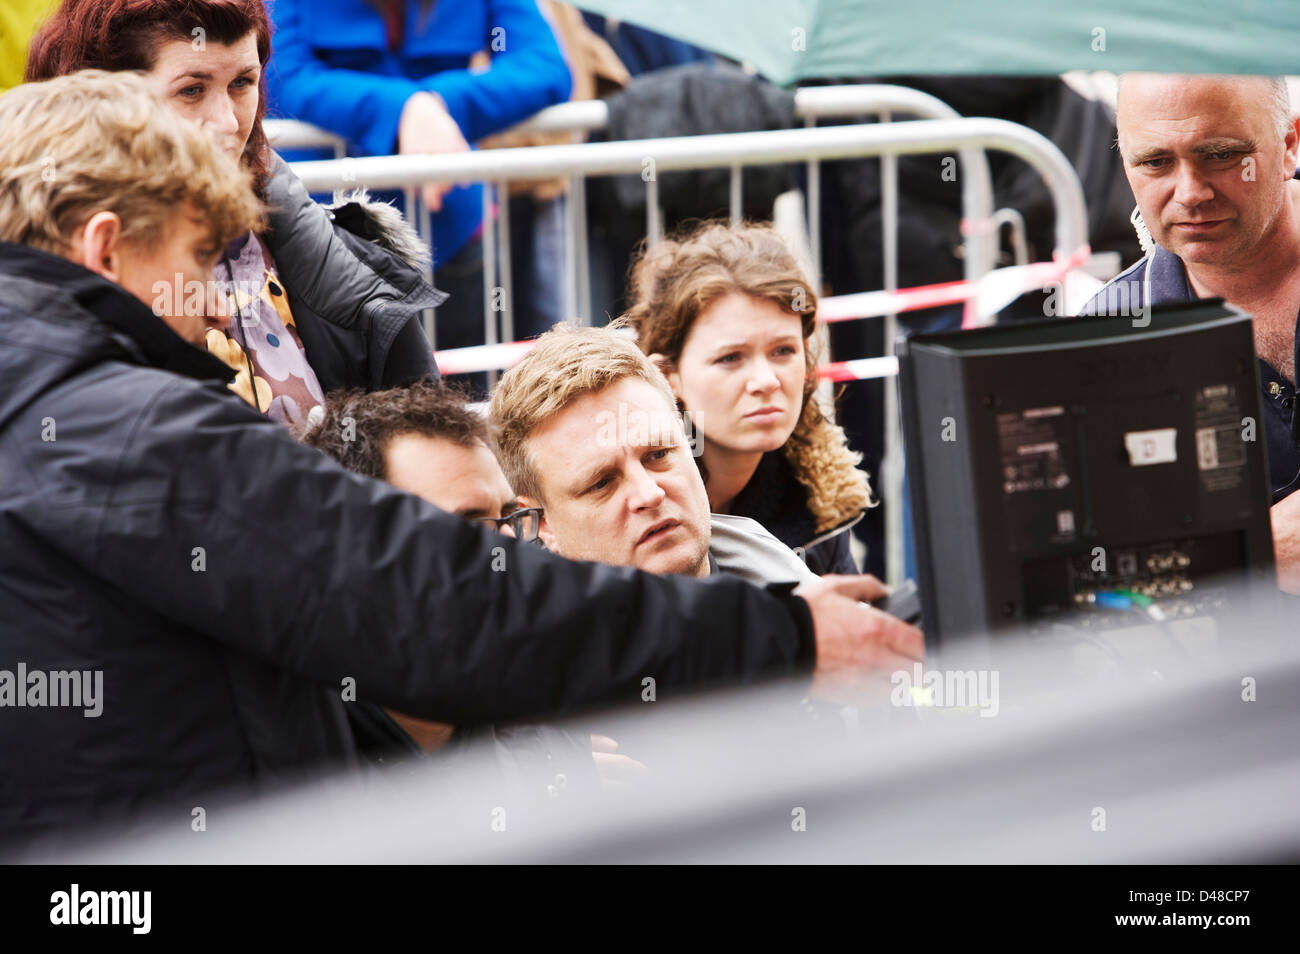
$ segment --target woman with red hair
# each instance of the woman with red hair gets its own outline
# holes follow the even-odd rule
[[[444,296],[424,284],[420,274],[422,244],[391,207],[357,200],[329,211],[314,203],[285,163],[269,148],[262,124],[265,111],[265,72],[271,49],[269,20],[262,0],[65,0],[31,42],[26,79],[36,81],[89,68],[142,71],[161,101],[208,131],[215,143],[250,170],[255,190],[270,206],[266,233],[246,235],[223,250],[216,280],[233,316],[227,333],[209,330],[207,348],[237,372],[231,387],[255,408],[288,425],[299,422],[335,388],[383,389],[438,376],[432,353],[419,321],[421,309],[437,306]],[[188,301],[188,290],[175,289],[171,293]]]

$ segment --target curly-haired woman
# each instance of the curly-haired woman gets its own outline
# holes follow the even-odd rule
[[[856,466],[861,458],[847,448],[843,431],[827,418],[814,395],[818,380],[814,342],[816,295],[782,237],[769,226],[708,223],[645,250],[633,265],[628,318],[636,329],[640,346],[663,370],[703,445],[696,450],[712,510],[754,518],[789,546],[803,551],[810,568],[819,573],[859,573],[850,552],[848,531],[874,503],[867,474]]]

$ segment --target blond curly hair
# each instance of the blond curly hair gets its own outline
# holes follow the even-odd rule
[[[643,353],[662,355],[669,369],[677,367],[685,341],[696,319],[719,299],[737,292],[788,308],[800,315],[806,363],[801,414],[791,435],[781,449],[806,493],[808,508],[815,518],[819,533],[836,527],[865,509],[876,506],[867,473],[858,468],[862,456],[849,450],[843,430],[827,418],[816,398],[819,356],[813,339],[816,323],[817,297],[800,266],[779,233],[769,225],[752,223],[734,226],[719,221],[706,222],[642,250],[632,264],[629,295],[632,304],[624,318],[634,327]]]
[[[63,255],[77,232],[96,211],[112,211],[122,220],[122,239],[148,249],[167,239],[176,212],[188,204],[207,226],[217,246],[265,224],[265,209],[253,192],[250,172],[216,149],[202,128],[178,117],[156,100],[144,78],[134,73],[86,70],[53,79],[14,87],[0,97],[0,239]]]

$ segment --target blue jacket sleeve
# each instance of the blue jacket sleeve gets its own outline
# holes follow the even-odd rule
[[[396,151],[398,127],[402,109],[410,96],[421,90],[421,84],[409,79],[329,67],[314,55],[311,39],[310,3],[305,0],[277,0],[272,8],[275,25],[275,49],[268,68],[268,85],[279,112],[333,131],[371,155],[389,155]]]
[[[480,73],[463,70],[448,70],[429,77],[421,84],[427,89],[440,95],[467,140],[473,142],[520,122],[543,108],[567,100],[571,92],[572,76],[549,24],[538,9],[536,0],[491,0],[488,5],[490,17],[485,45],[492,54],[491,68]]]
[[[419,79],[333,67],[316,56],[311,5],[305,0],[276,0],[272,11],[275,24],[275,51],[268,68],[268,84],[278,112],[333,130],[370,155],[387,155],[395,152],[401,111],[410,96],[424,89],[438,94],[470,143],[521,121],[544,107],[566,100],[571,90],[571,75],[550,26],[533,0],[486,0],[487,28],[481,46],[492,54],[492,68],[479,73],[462,68],[444,70]],[[357,22],[358,44],[366,46],[380,21],[375,15],[372,22]],[[438,31],[437,7],[428,31]]]

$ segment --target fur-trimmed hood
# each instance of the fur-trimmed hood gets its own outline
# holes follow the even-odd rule
[[[337,224],[393,253],[414,268],[422,270],[428,267],[432,257],[429,243],[421,239],[417,232],[407,221],[401,212],[391,204],[371,199],[366,188],[335,194],[333,203],[323,206]]]
[[[274,154],[266,190],[269,226],[263,237],[285,288],[311,366],[325,390],[355,386],[370,390],[407,384],[439,375],[420,321],[424,311],[441,305],[448,296],[430,286],[423,275],[431,253],[394,207],[370,200],[363,191],[341,195],[329,209],[315,202],[281,157]]]
[[[432,252],[394,206],[372,200],[365,189],[335,194],[335,201],[327,207],[316,203],[282,158],[275,154],[267,187],[268,219],[267,244],[286,283],[297,289],[300,297],[320,285],[322,278],[329,278],[328,297],[336,303],[342,297],[354,306],[380,295],[398,299],[409,293],[405,281],[399,286],[362,261],[334,232],[335,225],[390,252],[412,271],[421,272],[429,263]],[[431,301],[421,307],[437,307],[447,296],[425,285]]]

